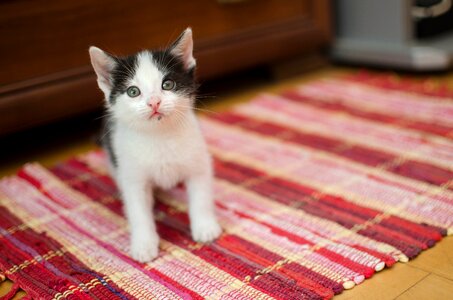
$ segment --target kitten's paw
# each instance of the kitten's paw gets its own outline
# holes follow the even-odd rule
[[[157,257],[159,250],[158,245],[159,247],[159,238],[136,239],[133,239],[131,245],[131,255],[133,259],[139,262],[145,263],[150,261]]]
[[[205,218],[207,217],[202,217],[193,222],[191,226],[192,237],[195,241],[204,243],[212,241],[218,237],[219,237],[222,232],[222,230],[215,217]]]

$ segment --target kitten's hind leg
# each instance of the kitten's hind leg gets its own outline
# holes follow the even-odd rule
[[[209,242],[215,239],[221,234],[222,230],[218,223],[215,213],[215,206],[212,194],[212,176],[208,173],[207,175],[197,176],[191,178],[186,181],[186,186],[189,198],[189,212],[192,236],[195,241],[200,242]]]
[[[158,253],[159,237],[157,233],[152,209],[153,205],[153,197],[151,188],[147,183],[144,177],[142,178],[133,172],[125,172],[119,169],[117,175],[119,185],[122,193],[125,208],[125,212],[130,226],[131,246],[130,255],[136,260],[140,262],[147,262],[157,257]]]

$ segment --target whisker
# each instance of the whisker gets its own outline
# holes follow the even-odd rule
[[[178,125],[183,126],[188,125],[188,122],[185,113],[176,109],[174,111]]]
[[[111,133],[113,129],[113,127],[106,127],[106,129],[103,133],[100,138],[101,142],[105,139],[105,137]]]
[[[210,113],[217,114],[219,114],[219,112],[214,111],[202,108],[200,108],[189,106],[184,106],[179,104],[175,107],[186,108],[193,109],[199,111]]]
[[[112,113],[110,112],[106,112],[101,115],[93,119],[96,121],[102,119],[106,119],[110,116],[112,116]]]

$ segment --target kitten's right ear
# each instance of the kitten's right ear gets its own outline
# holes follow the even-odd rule
[[[104,92],[106,99],[108,99],[112,88],[111,73],[115,65],[115,61],[113,57],[107,53],[96,47],[92,46],[89,48],[90,60],[91,58],[91,63],[97,76],[97,80],[99,88]]]

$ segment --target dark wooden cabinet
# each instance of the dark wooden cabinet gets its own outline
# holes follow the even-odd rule
[[[166,45],[188,26],[193,27],[195,43],[195,54],[198,64],[198,75],[200,79],[210,78],[252,66],[268,63],[318,49],[328,43],[330,36],[330,4],[328,0],[255,0],[233,1],[224,0],[124,1],[95,1],[91,0],[63,1],[16,0],[0,2],[0,134],[11,132],[99,107],[102,103],[89,62],[87,50],[90,45],[95,45],[115,54],[123,55],[147,48],[151,49]]]

